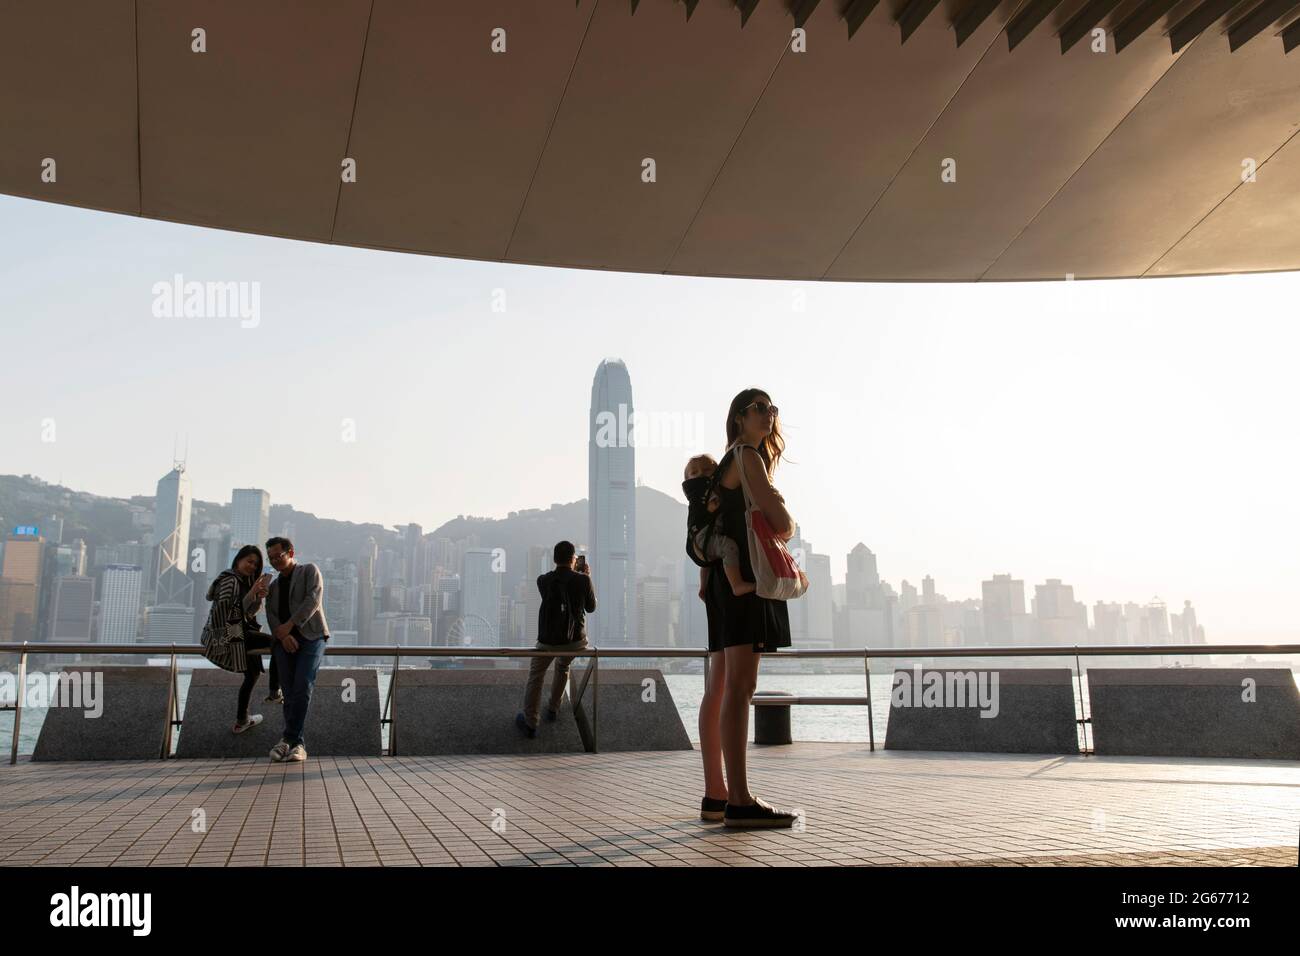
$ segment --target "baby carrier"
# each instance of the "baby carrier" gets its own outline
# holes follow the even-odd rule
[[[682,488],[688,503],[688,523],[686,543],[686,552],[693,562],[702,567],[709,567],[712,563],[696,547],[696,536],[701,530],[705,531],[705,551],[712,535],[720,532],[717,527],[720,520],[721,508],[713,512],[708,511],[708,501],[716,491],[728,458],[725,454],[711,476],[700,476],[682,481]]]

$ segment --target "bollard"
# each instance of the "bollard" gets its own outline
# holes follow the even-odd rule
[[[787,745],[792,743],[791,724],[791,704],[759,703],[760,700],[785,697],[792,698],[796,695],[780,691],[766,691],[754,697],[754,744],[759,745]]]

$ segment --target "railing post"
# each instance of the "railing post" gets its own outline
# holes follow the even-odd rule
[[[15,765],[18,754],[22,709],[25,692],[26,668],[27,663],[26,640],[23,644],[24,650],[20,653],[18,671],[17,691],[15,700],[13,732],[12,737],[10,765]]]
[[[593,648],[594,654],[592,660],[593,699],[592,710],[592,735],[593,753],[598,753],[598,721],[599,653],[598,648]]]
[[[171,651],[169,669],[169,684],[167,710],[165,719],[164,736],[161,748],[160,759],[168,759],[170,755],[172,739],[173,721],[179,718],[177,676],[177,661],[174,641],[171,645]]]
[[[1081,754],[1085,756],[1089,755],[1087,727],[1088,718],[1085,712],[1085,707],[1082,683],[1081,667],[1077,643],[1074,647],[1074,654],[1076,665],[1076,685],[1079,697],[1079,718],[1078,725],[1081,742]]]
[[[400,661],[400,655],[394,654],[386,705],[385,709],[388,717],[389,735],[388,757],[396,756],[395,690],[395,686],[398,676]]]
[[[875,748],[874,743],[874,718],[872,701],[871,676],[869,657],[869,648],[864,646],[864,663],[866,686],[866,690],[868,713],[868,724],[870,751],[874,752]]]

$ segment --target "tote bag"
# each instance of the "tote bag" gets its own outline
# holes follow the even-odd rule
[[[804,572],[800,569],[781,538],[775,534],[761,510],[755,506],[745,474],[744,464],[740,459],[743,449],[754,447],[737,443],[733,447],[736,451],[746,510],[746,522],[749,553],[758,596],[774,600],[790,600],[802,596],[808,588],[808,580]]]

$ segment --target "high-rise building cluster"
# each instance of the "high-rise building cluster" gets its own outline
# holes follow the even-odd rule
[[[1024,582],[1008,574],[996,574],[982,582],[980,599],[951,600],[936,591],[934,579],[925,576],[920,593],[905,579],[897,592],[879,577],[875,554],[861,542],[848,553],[846,579],[835,609],[834,644],[841,647],[932,648],[967,646],[1069,646],[1083,644],[1147,645],[1206,643],[1206,637],[1190,601],[1185,601],[1183,613],[1170,613],[1158,597],[1144,604],[1096,602],[1091,621],[1086,606],[1075,598],[1072,586],[1052,578],[1036,586],[1027,608]]]
[[[152,507],[130,503],[130,540],[89,545],[80,537],[64,542],[65,516],[50,514],[39,523],[16,526],[0,543],[0,642],[45,641],[82,644],[189,643],[197,640],[207,617],[207,586],[245,543],[263,547],[270,533],[270,493],[257,487],[232,489],[228,518],[193,527],[191,483],[184,462],[177,462],[157,483]],[[788,604],[793,647],[810,649],[1103,644],[1134,645],[1205,643],[1205,633],[1189,600],[1175,613],[1157,598],[1143,604],[1095,602],[1091,615],[1070,586],[1055,578],[1036,585],[1027,605],[1024,581],[1000,573],[983,582],[979,597],[950,601],[927,575],[918,588],[904,579],[896,591],[879,573],[876,555],[861,542],[847,554],[845,581],[832,583],[830,555],[815,552],[799,527],[788,545],[811,580],[807,595]],[[553,540],[501,547],[475,530],[476,519],[461,516],[456,537],[426,533],[414,523],[370,535],[355,555],[313,554],[296,540],[299,559],[317,562],[322,571],[326,619],[339,643],[366,646],[532,646],[541,604],[535,580],[552,566]],[[599,607],[587,622],[590,640],[600,647],[706,647],[706,610],[698,596],[699,568],[682,552],[638,562],[634,415],[630,372],[620,359],[606,359],[595,370],[589,412],[587,529],[556,529],[586,555],[596,587]],[[294,535],[293,525],[283,523],[276,533]]]

